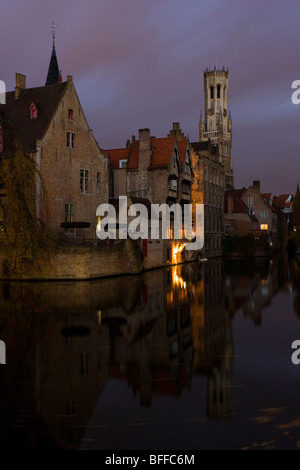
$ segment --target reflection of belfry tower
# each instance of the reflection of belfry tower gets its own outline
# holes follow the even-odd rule
[[[230,372],[232,368],[232,358],[229,356],[225,356],[221,358],[221,363],[220,367],[214,367],[211,376],[208,377],[207,382],[207,416],[210,418],[227,418],[231,417],[231,409],[230,386]]]
[[[234,173],[231,167],[232,124],[230,111],[228,115],[227,101],[228,81],[228,70],[216,70],[216,66],[212,71],[206,69],[204,73],[205,114],[204,120],[201,112],[199,126],[199,141],[206,141],[210,140],[218,145],[220,162],[223,163],[225,171],[225,188],[229,189],[234,187]]]

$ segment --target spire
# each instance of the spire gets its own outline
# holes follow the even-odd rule
[[[58,83],[61,75],[59,70],[55,47],[55,30],[56,26],[54,22],[53,22],[51,30],[52,30],[52,36],[53,44],[51,57],[48,72],[46,81],[45,86],[50,85]]]

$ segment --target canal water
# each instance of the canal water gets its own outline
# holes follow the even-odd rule
[[[300,366],[292,362],[292,343],[300,338],[300,264],[293,260],[273,259],[231,261],[219,259],[181,265],[147,272],[142,275],[81,282],[0,282],[0,340],[5,343],[6,364],[0,364],[0,448],[9,449],[187,450],[214,449],[300,449]]]

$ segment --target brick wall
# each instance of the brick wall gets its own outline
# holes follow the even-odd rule
[[[17,268],[17,272],[7,272],[5,265],[6,255],[5,251],[0,251],[0,278],[5,279],[86,279],[137,273],[142,272],[142,259],[137,244],[129,239],[110,245],[104,244],[100,246],[73,246],[57,247],[52,255],[50,260],[44,259],[33,262],[27,261],[26,259],[18,260]]]
[[[53,117],[51,124],[42,140],[38,144],[37,158],[40,162],[40,170],[45,199],[41,199],[41,216],[44,222],[59,236],[64,236],[65,232],[59,225],[65,221],[65,203],[74,203],[74,222],[90,222],[91,226],[86,235],[90,237],[94,237],[96,221],[96,209],[99,204],[107,202],[108,198],[108,170],[105,156],[100,150],[88,125],[76,93],[71,77],[68,77],[68,84],[64,95]],[[82,193],[80,189],[80,169],[88,170],[88,186],[87,193]],[[67,148],[67,131],[75,135],[74,148]],[[100,172],[100,185],[99,194],[97,191],[97,172]],[[73,120],[68,119],[68,109],[73,110]]]

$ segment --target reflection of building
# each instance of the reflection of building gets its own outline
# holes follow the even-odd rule
[[[2,327],[1,335],[5,340],[7,347],[7,373],[3,382],[3,391],[0,403],[1,428],[5,425],[15,431],[4,434],[8,448],[47,448],[57,447],[63,449],[78,448],[95,404],[108,376],[108,329],[101,325],[101,304],[95,292],[95,284],[91,282],[78,285],[65,283],[41,284],[3,284],[3,294],[0,299],[1,305],[0,327]]]
[[[191,380],[191,370],[193,350],[192,331],[187,293],[187,285],[178,271],[178,266],[165,271],[160,271],[155,274],[147,272],[144,276],[144,284],[139,301],[134,312],[127,316],[127,323],[111,330],[111,340],[113,359],[110,369],[110,376],[126,379],[133,389],[134,393],[139,392],[141,405],[150,405],[152,393],[180,396],[182,389],[189,388]]]
[[[231,416],[230,389],[230,374],[233,364],[233,347],[232,324],[231,319],[225,307],[225,302],[221,267],[221,263],[217,260],[208,264],[203,264],[202,268],[200,272],[201,276],[200,280],[194,283],[190,299],[194,344],[195,349],[193,367],[195,372],[204,373],[207,377],[207,415],[212,418],[223,418]]]
[[[248,261],[246,267],[241,261],[231,262],[229,266],[236,266],[236,271],[240,274],[234,275],[226,272],[226,264],[225,267],[225,275],[224,279],[225,287],[226,304],[231,317],[237,310],[242,309],[244,315],[250,317],[256,325],[260,325],[262,321],[262,312],[269,304],[272,298],[279,289],[279,283],[278,270],[279,268],[278,261],[275,257],[271,262],[265,259]]]

